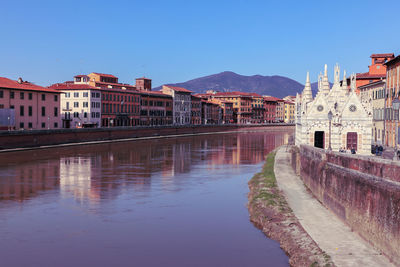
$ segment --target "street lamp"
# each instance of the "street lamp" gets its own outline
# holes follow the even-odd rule
[[[396,98],[392,102],[392,107],[395,112],[395,117],[394,117],[396,125],[395,132],[395,147],[397,152],[398,144],[398,124],[399,116],[400,100]]]
[[[329,145],[328,150],[332,150],[331,145],[331,123],[333,115],[331,111],[328,112],[329,128]]]

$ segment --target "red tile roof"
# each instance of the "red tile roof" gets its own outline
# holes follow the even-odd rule
[[[81,84],[63,83],[58,83],[51,85],[47,88],[49,88],[57,90],[83,90],[92,89],[99,90],[101,89],[85,84]]]
[[[182,92],[186,92],[191,93],[193,92],[182,87],[179,87],[166,85],[166,87],[170,88],[175,91]]]
[[[200,98],[208,98],[214,94],[205,94],[197,93],[199,94],[195,94],[194,96]]]
[[[96,74],[104,77],[117,78],[116,76],[110,74],[106,74],[93,72],[91,73]]]
[[[254,97],[262,97],[262,96],[256,93],[246,93]]]
[[[76,77],[89,77],[86,75],[75,75],[77,76],[73,76]]]
[[[248,93],[238,91],[235,91],[231,92],[219,92],[213,95],[216,97],[231,97],[229,96],[235,97],[233,96],[238,97],[250,97],[252,96]]]
[[[133,85],[120,83],[113,83],[107,82],[95,81],[96,84],[109,85],[113,86],[128,87],[136,89],[137,88]]]
[[[60,92],[55,90],[40,86],[34,84],[26,81],[23,81],[20,83],[17,81],[12,80],[4,77],[0,77],[0,88],[17,89],[21,90],[38,91],[54,93],[60,93]]]
[[[369,57],[374,58],[388,57],[392,57],[392,58],[394,57],[394,53],[384,53],[382,54],[373,54]]]
[[[372,75],[368,73],[370,72],[367,72],[363,73],[357,73],[356,75],[356,79],[376,79],[385,78],[386,76],[386,74],[374,74]]]
[[[267,96],[269,97],[264,97],[262,98],[266,101],[272,101],[276,102],[280,100],[281,99],[271,96]]]

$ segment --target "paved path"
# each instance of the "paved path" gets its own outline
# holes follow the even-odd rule
[[[331,256],[333,261],[338,267],[345,266],[372,266],[374,267],[393,266],[386,257],[382,255],[355,233],[332,213],[316,200],[311,194],[307,192],[303,183],[300,179],[294,172],[290,164],[290,154],[286,151],[286,147],[282,146],[277,152],[275,160],[274,170],[279,188],[282,190],[290,206],[299,220],[303,227],[320,247]]]

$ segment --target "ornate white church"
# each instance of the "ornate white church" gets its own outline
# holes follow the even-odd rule
[[[350,78],[350,89],[348,85],[345,71],[343,81],[340,85],[340,69],[338,65],[335,66],[334,75],[334,82],[332,88],[330,88],[327,72],[327,65],[325,65],[324,76],[320,73],[318,77],[318,93],[314,99],[312,95],[309,73],[308,72],[305,87],[302,93],[296,95],[296,124],[295,141],[296,145],[305,144],[321,148],[337,151],[344,149],[349,151],[353,149],[359,154],[370,154],[372,141],[372,107],[370,102],[362,102],[360,97],[356,92],[356,77],[353,73]]]

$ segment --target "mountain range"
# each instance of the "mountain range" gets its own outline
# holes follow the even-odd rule
[[[294,80],[287,77],[275,75],[273,76],[267,76],[257,75],[249,76],[241,75],[230,71],[226,71],[220,73],[202,77],[179,83],[170,84],[168,85],[182,87],[197,93],[204,93],[208,90],[213,90],[223,92],[235,91],[252,92],[262,95],[269,95],[281,98],[290,95],[296,95],[296,93],[300,92],[304,89],[304,85]],[[317,91],[317,82],[311,84],[313,93],[314,96]],[[152,89],[154,90],[160,90],[162,86]]]

